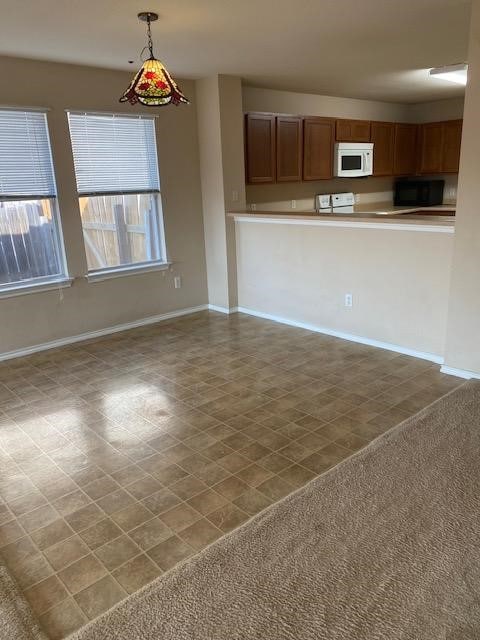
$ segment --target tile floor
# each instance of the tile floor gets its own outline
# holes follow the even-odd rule
[[[205,312],[143,329],[0,364],[0,552],[51,639],[63,637],[247,519],[366,445],[369,441],[462,382],[439,373],[438,366],[420,360],[241,315],[226,316]]]

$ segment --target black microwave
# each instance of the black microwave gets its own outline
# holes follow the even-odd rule
[[[430,180],[398,180],[395,184],[394,206],[417,206],[426,207],[439,205],[443,203],[443,196],[445,181],[440,179]]]

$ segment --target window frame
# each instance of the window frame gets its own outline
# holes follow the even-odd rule
[[[51,207],[53,238],[54,248],[57,255],[59,267],[59,273],[55,274],[23,279],[10,282],[0,283],[0,298],[6,298],[38,292],[65,288],[71,286],[73,279],[69,275],[62,223],[59,206],[55,167],[53,156],[48,115],[49,109],[36,107],[21,107],[5,105],[0,105],[0,111],[17,111],[21,113],[40,113],[44,115],[46,137],[48,148],[48,158],[50,162],[54,194],[46,196],[33,193],[26,195],[0,195],[0,202],[8,202],[15,203],[35,201],[48,201]]]
[[[73,157],[74,151],[69,115],[106,116],[153,120],[153,143],[155,150],[155,165],[159,189],[138,189],[138,191],[104,191],[79,193],[77,183],[77,198],[80,204],[80,199],[85,197],[150,195],[154,198],[155,214],[155,225],[160,255],[159,259],[102,267],[94,269],[88,269],[87,252],[82,221],[82,237],[87,265],[87,272],[85,276],[88,282],[100,282],[108,279],[169,269],[172,263],[169,261],[166,242],[165,223],[163,212],[162,190],[160,180],[156,122],[157,117],[139,113],[122,113],[110,111],[83,110],[67,109],[66,114],[69,128],[70,142]],[[77,181],[76,167],[74,162],[74,174]]]

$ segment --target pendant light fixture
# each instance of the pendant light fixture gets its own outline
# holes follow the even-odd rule
[[[176,83],[162,63],[153,55],[153,44],[151,34],[151,22],[158,20],[158,14],[151,12],[142,12],[138,14],[139,20],[147,23],[147,32],[148,44],[142,51],[141,56],[147,47],[150,55],[148,59],[144,61],[142,66],[135,76],[133,80],[120,99],[120,102],[129,102],[133,105],[138,102],[144,105],[151,106],[163,106],[169,104],[173,104],[177,105],[181,103],[189,104],[189,100],[184,95]]]

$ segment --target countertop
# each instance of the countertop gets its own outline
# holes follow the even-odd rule
[[[455,213],[456,209],[456,204],[445,204],[429,207],[403,207],[395,206],[389,202],[385,202],[381,203],[374,203],[354,204],[354,213],[370,213],[376,215],[388,215],[423,214],[430,215],[429,211],[440,211],[446,215],[450,213]]]
[[[406,225],[429,226],[441,230],[442,227],[454,227],[455,219],[454,213],[456,208],[456,204],[447,204],[421,208],[417,207],[396,207],[389,203],[369,203],[367,204],[355,204],[353,213],[317,213],[313,210],[295,213],[291,211],[254,211],[248,210],[229,212],[229,215],[235,218],[266,220],[293,221],[302,221],[321,224],[340,222],[342,227],[347,223],[354,225],[358,223],[395,225],[402,228]],[[438,215],[432,212],[443,212]]]

